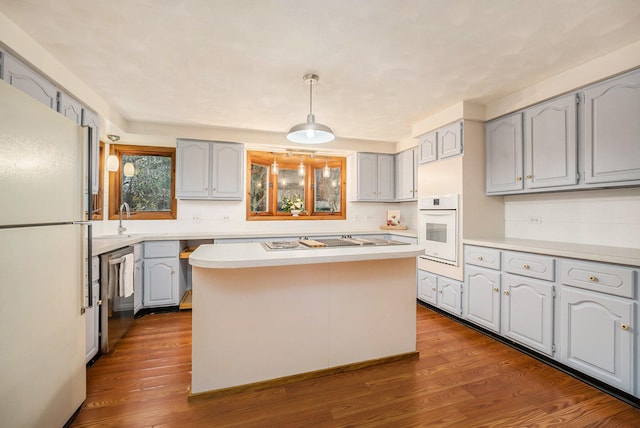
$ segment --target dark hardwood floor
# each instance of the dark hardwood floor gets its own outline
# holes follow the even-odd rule
[[[191,373],[191,312],[156,314],[136,319],[132,328],[113,353],[101,357],[88,371],[88,386],[86,402],[71,426],[78,427],[338,427],[346,426],[431,427],[445,426],[464,427],[640,427],[640,410],[629,405],[524,354],[428,309],[418,305],[417,322],[419,359],[398,362],[264,390],[193,402],[188,401]],[[260,358],[260,350],[256,349],[255,358]]]

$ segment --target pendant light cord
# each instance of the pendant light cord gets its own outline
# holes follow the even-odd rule
[[[310,102],[310,116],[312,113],[312,87],[314,83],[314,81],[312,80],[309,81],[310,89],[310,98],[309,96]]]

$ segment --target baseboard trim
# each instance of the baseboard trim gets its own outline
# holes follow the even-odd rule
[[[406,353],[344,365],[276,378],[242,385],[190,394],[188,398],[189,402],[193,402],[247,392],[251,392],[272,387],[285,385],[306,380],[324,377],[374,366],[384,364],[411,359],[419,359],[419,351],[415,351]]]

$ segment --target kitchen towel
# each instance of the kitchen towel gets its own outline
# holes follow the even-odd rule
[[[119,296],[126,298],[132,295],[134,291],[134,282],[133,278],[134,266],[134,254],[128,254],[124,256],[124,260],[120,267]]]

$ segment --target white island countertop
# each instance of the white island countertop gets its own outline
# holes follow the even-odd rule
[[[412,244],[369,246],[356,246],[325,248],[305,248],[267,251],[260,243],[230,243],[228,244],[214,244],[201,245],[191,254],[189,261],[192,266],[203,268],[238,268],[293,265],[344,262],[404,258],[415,257],[424,254],[424,246]]]

